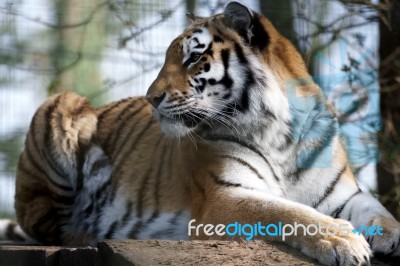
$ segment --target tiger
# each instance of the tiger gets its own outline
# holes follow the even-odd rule
[[[374,226],[383,228],[383,235],[325,233],[289,235],[284,240],[271,235],[258,235],[254,237],[268,241],[281,241],[325,265],[368,265],[373,254],[400,256],[400,223],[369,193],[361,191],[351,169],[339,133],[338,122],[318,85],[312,79],[301,56],[292,43],[279,33],[267,18],[237,2],[229,2],[221,13],[208,17],[198,17],[188,12],[189,25],[168,47],[162,68],[144,96],[126,98],[94,109],[88,99],[70,91],[50,96],[34,114],[17,167],[15,205],[17,221],[26,234],[40,243],[52,245],[94,245],[104,239],[170,239],[174,240],[207,239],[235,240],[242,237],[190,231],[192,225],[245,224],[301,224],[305,226],[318,225],[330,229],[344,225],[350,229]]]

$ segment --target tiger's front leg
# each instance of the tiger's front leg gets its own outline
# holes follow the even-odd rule
[[[332,216],[347,220],[353,225],[360,234],[364,235],[371,247],[374,253],[378,255],[400,256],[400,224],[381,204],[378,200],[368,193],[358,190],[353,193],[346,196],[337,206],[331,205],[331,206],[336,208],[330,210]]]
[[[232,223],[238,222],[240,224],[255,224],[259,222],[264,225],[271,224],[279,225],[280,221],[283,225],[288,224],[294,225],[294,223],[301,224],[306,227],[310,225],[316,225],[322,228],[330,227],[331,229],[344,227],[350,230],[353,229],[349,222],[339,219],[335,219],[329,216],[323,214],[308,206],[281,198],[269,196],[263,193],[238,187],[221,187],[211,191],[205,195],[205,202],[200,206],[194,206],[195,213],[196,225],[200,224],[222,224],[226,225]],[[371,251],[368,244],[362,235],[343,232],[334,232],[330,230],[331,234],[326,234],[317,233],[314,235],[303,235],[304,231],[299,230],[297,236],[293,235],[286,235],[284,242],[295,248],[299,249],[305,254],[313,258],[326,265],[363,265],[369,262]],[[207,236],[202,229],[198,231],[202,233],[197,236],[193,236],[196,232],[192,229],[191,234],[193,238],[207,239],[214,238],[222,238],[215,234],[212,236]],[[283,241],[282,237],[278,236],[262,236],[258,235],[257,238],[279,241]],[[226,239],[232,239],[226,235],[222,237]]]

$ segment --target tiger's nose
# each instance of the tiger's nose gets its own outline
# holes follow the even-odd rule
[[[150,102],[156,109],[164,99],[166,96],[166,92],[164,92],[160,95],[154,95],[156,96],[151,95],[147,95],[146,99]]]

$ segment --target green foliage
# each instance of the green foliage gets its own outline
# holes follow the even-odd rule
[[[12,213],[0,211],[0,219],[8,219],[15,220],[16,218],[15,213]]]
[[[10,135],[3,138],[0,138],[0,153],[3,160],[4,166],[2,170],[4,172],[9,174],[14,175],[19,155],[22,149],[22,141],[21,141],[25,133],[22,131],[18,131],[14,132]]]

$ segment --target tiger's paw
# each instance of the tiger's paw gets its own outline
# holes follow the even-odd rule
[[[391,217],[384,217],[380,216],[382,217],[377,217],[373,218],[370,224],[382,229],[372,235],[367,235],[366,238],[371,247],[375,255],[393,256],[397,256],[396,257],[400,256],[400,223]]]
[[[347,221],[339,219],[334,219],[333,222],[327,223],[325,226],[334,224],[336,227],[330,225],[330,230],[325,232],[325,235],[318,234],[313,237],[314,240],[311,244],[305,245],[300,249],[303,253],[316,259],[321,263],[325,265],[370,265],[370,258],[372,254],[371,250],[367,242],[363,236],[358,234],[354,234],[351,230],[353,229],[352,225]],[[346,230],[335,230],[338,228],[346,228]]]

